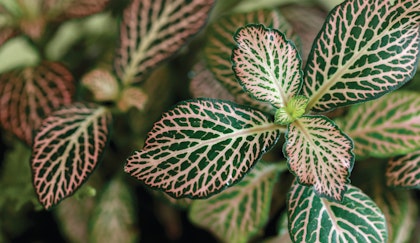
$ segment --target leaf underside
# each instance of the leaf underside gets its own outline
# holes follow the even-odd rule
[[[137,83],[145,80],[145,76],[160,63],[166,60],[179,50],[185,43],[203,27],[207,20],[210,11],[213,5],[214,0],[193,0],[189,1],[179,0],[134,0],[124,12],[123,19],[120,28],[120,42],[116,57],[114,61],[114,68],[117,75],[125,84],[133,83]]]
[[[334,9],[328,17],[324,26],[314,43],[305,71],[305,82],[303,90],[305,96],[310,97],[308,108],[314,111],[323,112],[338,107],[374,99],[379,97],[399,87],[413,77],[418,62],[420,37],[419,25],[420,19],[420,0],[396,0],[394,5],[391,0],[377,0],[371,1],[355,0],[353,1],[346,1]]]
[[[268,102],[277,108],[284,107],[291,98],[299,93],[302,82],[301,59],[297,50],[293,43],[288,41],[282,33],[274,29],[268,29],[261,25],[256,25],[252,24],[238,29],[234,36],[237,46],[233,49],[232,56],[233,70],[239,82],[248,93],[253,97],[263,102]]]
[[[407,188],[415,188],[420,189],[420,150],[403,156],[394,158],[389,160],[386,173],[387,183],[388,186],[391,186]]]
[[[5,73],[0,76],[0,123],[3,128],[10,131],[27,144],[32,144],[33,136],[33,131],[39,127],[43,119],[60,106],[70,104],[75,90],[75,86],[73,78],[69,71],[63,66],[57,63],[49,62],[45,62],[38,66],[26,68]]]
[[[97,166],[108,140],[109,131],[111,124],[111,114],[106,108],[91,104],[76,103],[61,108],[53,113],[44,120],[34,139],[33,150],[31,160],[31,164],[33,175],[33,183],[40,202],[47,209],[57,204],[63,199],[71,195],[82,185]]]
[[[293,242],[379,242],[377,243],[387,242],[386,220],[383,214],[373,201],[359,189],[350,184],[341,202],[330,201],[324,198],[318,197],[312,188],[302,185],[295,181],[290,190],[288,197],[288,208],[289,230]]]
[[[334,122],[323,116],[305,116],[289,124],[286,135],[286,142],[283,147],[284,153],[288,160],[288,165],[291,171],[297,176],[299,183],[307,185],[313,185],[315,191],[318,195],[339,201],[342,199],[354,161],[354,156],[352,152],[353,144],[350,138],[341,131],[334,123]]]
[[[276,165],[259,162],[243,180],[234,186],[208,199],[194,201],[189,212],[189,217],[194,224],[209,230],[225,242],[247,242],[257,233],[263,228],[269,218],[269,214],[273,189],[279,171]]]
[[[156,122],[146,140],[144,148],[140,152],[136,152],[129,158],[124,171],[153,188],[162,190],[174,197],[204,198],[216,193],[239,181],[261,157],[265,153],[276,143],[280,133],[279,126],[272,123],[272,118],[263,113],[245,106],[241,106],[225,101],[205,99],[198,99],[179,103],[176,107],[164,114],[160,121]]]
[[[357,156],[366,157],[370,156],[384,158],[409,153],[420,149],[420,98],[419,93],[408,91],[396,91],[376,101],[368,102],[352,107],[349,112],[343,120],[344,126],[340,126],[353,140],[355,144],[355,153]]]

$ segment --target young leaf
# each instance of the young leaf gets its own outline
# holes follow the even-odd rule
[[[91,91],[93,95],[95,100],[100,102],[107,101],[115,101],[118,97],[120,91],[118,83],[114,76],[111,73],[104,69],[96,69],[83,76],[82,81],[83,85],[87,87]]]
[[[118,103],[118,106],[121,111],[126,111],[131,108],[133,107],[139,110],[143,110],[145,107],[148,100],[148,96],[147,95],[143,90],[138,87],[130,87],[126,88],[122,91],[120,99]]]
[[[400,157],[394,158],[389,160],[387,169],[386,174],[387,181],[387,185],[392,186],[408,188],[420,188],[420,150]]]
[[[134,204],[133,192],[131,192],[126,184],[120,178],[114,178],[105,189],[92,216],[89,242],[137,242],[140,233],[136,230],[136,216]]]
[[[369,1],[361,0],[347,0],[332,11],[328,17],[324,26],[314,43],[305,71],[304,95],[310,98],[308,109],[321,112],[330,110],[337,107],[375,99],[399,87],[410,79],[414,74],[418,62],[420,35],[419,29],[420,13],[420,0],[373,0]]]
[[[111,123],[111,114],[106,108],[91,104],[76,103],[61,108],[53,113],[44,120],[34,139],[33,150],[31,160],[31,164],[33,175],[33,183],[40,202],[47,210],[58,203],[63,199],[71,195],[82,185],[97,166],[108,140],[109,131]]]
[[[341,202],[330,201],[324,198],[318,197],[316,193],[312,188],[301,185],[295,181],[288,195],[288,207],[289,231],[293,242],[379,242],[377,243],[387,242],[387,234],[385,217],[375,203],[359,189],[349,184],[348,189]]]
[[[241,182],[215,196],[205,200],[194,200],[189,213],[189,217],[194,224],[209,230],[224,242],[249,242],[250,238],[256,235],[268,221],[274,184],[276,183],[279,170],[277,166],[273,164],[267,164],[260,162],[254,168]]]
[[[282,33],[274,29],[268,29],[261,25],[253,25],[242,27],[235,33],[234,38],[238,45],[233,49],[232,56],[233,70],[238,80],[245,90],[258,100],[272,104],[274,107],[279,108],[286,106],[290,98],[298,94],[300,90],[302,82],[301,60],[298,52],[293,43],[288,41]]]
[[[354,156],[352,152],[353,144],[351,139],[345,134],[329,119],[323,116],[304,116],[290,124],[286,133],[286,142],[283,149],[288,161],[289,168],[298,178],[299,183],[314,186],[314,190],[318,195],[339,201],[342,199],[354,161]]]
[[[42,120],[54,110],[63,105],[71,104],[72,96],[75,90],[73,77],[65,67],[57,63],[51,62],[44,62],[38,66],[26,68],[5,73],[0,76],[0,123],[3,128],[12,132],[20,139],[24,141],[28,144],[32,144],[33,136],[33,131],[39,127]]]
[[[118,77],[126,84],[137,83],[143,81],[147,73],[175,53],[194,35],[201,29],[206,22],[210,11],[213,5],[214,0],[192,0],[188,1],[180,0],[134,0],[124,12],[123,20],[120,29],[120,43],[114,63],[114,67]]]
[[[407,91],[400,91],[389,94],[378,101],[364,103],[352,107],[349,112],[343,120],[344,126],[340,126],[354,141],[356,155],[364,157],[370,156],[384,158],[408,153],[420,149],[420,98],[419,93]]]
[[[207,197],[214,194],[239,181],[261,157],[267,151],[277,142],[282,127],[272,123],[272,118],[263,113],[245,106],[241,106],[225,101],[205,99],[198,99],[180,103],[171,110],[164,114],[160,121],[156,123],[146,139],[144,148],[140,152],[136,152],[129,158],[124,171],[153,188],[160,189],[177,198],[181,197],[200,198]]]
[[[227,16],[221,18],[209,26],[208,37],[208,41],[203,49],[208,67],[218,81],[226,87],[235,98],[236,102],[253,106],[267,112],[275,112],[271,105],[258,102],[243,90],[242,86],[238,83],[232,70],[231,58],[232,50],[236,45],[232,37],[234,35],[238,28],[250,24],[263,24],[267,27],[277,29],[284,33],[288,36],[292,36],[291,28],[283,16],[280,15],[278,11],[261,10],[245,13],[240,13]]]

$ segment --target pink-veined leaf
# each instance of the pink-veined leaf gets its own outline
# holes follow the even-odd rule
[[[354,160],[354,156],[352,152],[353,144],[352,140],[337,127],[333,121],[323,116],[304,116],[290,124],[286,133],[286,142],[283,149],[288,161],[290,170],[297,176],[299,183],[313,186],[316,193],[321,196],[339,201],[341,200],[346,189],[346,185],[349,181],[348,178],[353,167]]]
[[[171,110],[165,113],[161,119],[155,123],[145,142],[144,148],[140,152],[136,152],[129,158],[124,171],[153,188],[162,190],[174,197],[204,198],[216,193],[239,181],[261,157],[267,151],[277,142],[280,132],[284,128],[273,123],[271,117],[257,110],[225,101],[205,99],[199,99],[180,103]]]
[[[180,50],[183,45],[205,25],[210,11],[213,5],[214,0],[193,0],[189,1],[179,0],[134,0],[124,12],[123,20],[120,27],[120,42],[116,57],[114,61],[114,68],[117,75],[124,83],[137,83],[145,80],[145,75],[159,64],[167,59]]]
[[[342,121],[345,125],[339,126],[354,140],[355,148],[354,152],[357,156],[366,157],[370,156],[382,158],[387,158],[393,156],[402,155],[420,149],[420,95],[418,92],[406,91],[398,91],[389,94],[378,100],[364,103],[351,107],[350,111]]]
[[[416,188],[420,189],[420,150],[403,156],[390,159],[387,168],[386,172],[387,184],[389,186],[401,187],[406,188]]]
[[[292,29],[286,20],[278,11],[270,10],[258,10],[245,13],[239,13],[222,17],[209,26],[208,36],[208,40],[204,48],[204,52],[207,65],[210,70],[214,75],[217,81],[227,88],[230,93],[234,96],[236,102],[242,104],[250,105],[264,111],[274,113],[275,109],[270,104],[257,101],[248,94],[237,81],[232,69],[231,58],[233,48],[237,45],[232,37],[239,28],[249,24],[262,24],[269,28],[277,29],[289,36],[293,36]]]
[[[91,104],[75,103],[59,109],[43,120],[41,126],[35,135],[31,160],[31,164],[33,175],[33,183],[40,202],[47,209],[57,204],[63,199],[71,195],[82,185],[97,166],[109,138],[109,132],[112,118],[110,112],[107,108]]]
[[[310,98],[308,109],[321,112],[330,110],[338,107],[375,99],[399,87],[412,78],[418,63],[420,36],[420,1],[416,0],[347,0],[332,11],[327,19],[323,28],[314,43],[305,71],[305,83],[303,87],[304,95]]]
[[[249,93],[258,100],[272,104],[276,108],[285,107],[290,98],[298,94],[300,90],[302,82],[301,60],[298,52],[293,43],[287,40],[284,34],[274,29],[268,29],[261,25],[256,25],[252,24],[241,28],[235,33],[234,38],[238,46],[234,48],[232,54],[233,70],[238,80],[244,88]]]
[[[66,19],[83,17],[94,14],[100,12],[105,9],[106,6],[110,0],[50,0],[42,0],[43,7],[43,11],[48,13],[48,18],[52,20],[59,20],[61,21]]]
[[[108,71],[104,69],[96,69],[83,76],[82,80],[82,84],[93,94],[95,100],[100,102],[107,101],[114,101],[118,98],[120,90],[119,85],[115,77]]]
[[[10,131],[28,144],[32,144],[33,135],[33,131],[39,127],[44,118],[60,106],[70,104],[75,90],[73,77],[65,67],[57,63],[49,62],[45,62],[38,66],[25,68],[5,73],[0,75],[0,123],[3,128]]]

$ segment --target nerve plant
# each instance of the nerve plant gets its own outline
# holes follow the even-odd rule
[[[207,64],[215,77],[230,91],[232,98],[250,105],[249,97],[262,102],[256,108],[223,100],[200,98],[181,102],[163,115],[150,132],[141,151],[134,153],[128,160],[124,170],[148,186],[161,190],[175,198],[210,199],[193,201],[190,211],[191,220],[207,227],[224,240],[231,242],[245,242],[256,233],[268,208],[261,202],[267,199],[281,165],[262,165],[261,157],[276,144],[281,134],[286,134],[282,152],[287,159],[287,167],[296,178],[289,191],[287,201],[288,229],[293,242],[386,242],[388,237],[385,216],[372,200],[359,189],[348,182],[355,160],[354,150],[358,156],[387,157],[415,152],[420,146],[418,94],[410,91],[392,93],[375,102],[367,102],[381,97],[400,87],[413,77],[418,64],[420,35],[420,2],[414,0],[378,1],[347,0],[331,11],[315,41],[304,69],[296,46],[281,31],[258,24],[249,24],[239,28],[233,36],[236,45],[232,51],[227,28],[236,21],[221,23],[214,28],[212,45],[221,47],[207,53]],[[387,173],[390,185],[394,180],[414,183],[418,188],[418,170],[405,171],[392,163]],[[348,116],[338,122],[354,138],[354,142],[335,122],[323,114],[334,109],[367,101],[350,109]],[[225,60],[227,51],[231,52],[232,68],[237,81],[248,94],[238,91]],[[260,16],[250,17],[243,20],[252,22]],[[415,160],[415,155],[409,154],[409,159]],[[251,184],[252,179],[260,185]]]

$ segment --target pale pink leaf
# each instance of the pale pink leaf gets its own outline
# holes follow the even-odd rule
[[[387,185],[391,186],[409,188],[415,188],[420,189],[420,150],[403,156],[394,158],[389,160],[386,173]]]

